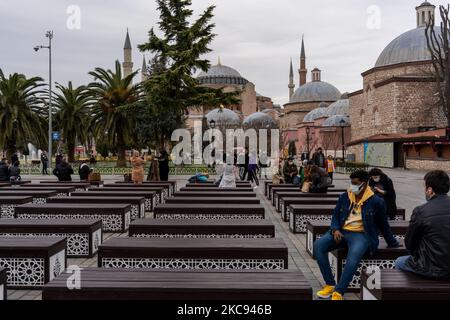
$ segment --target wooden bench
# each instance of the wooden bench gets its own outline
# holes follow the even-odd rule
[[[219,203],[224,204],[228,203],[231,204],[260,204],[260,200],[256,197],[179,197],[177,196],[166,199],[166,204],[179,203],[183,203],[190,204],[194,203],[213,204]]]
[[[132,190],[137,189],[159,188],[162,188],[163,192],[163,195],[164,199],[172,195],[172,185],[168,183],[161,183],[148,185],[148,184],[144,185],[144,184],[122,183],[120,184],[114,183],[112,184],[105,184],[104,187],[107,188],[128,189]]]
[[[14,217],[14,208],[18,205],[20,205],[33,202],[33,197],[27,196],[2,196],[0,193],[0,219],[9,219]]]
[[[127,231],[130,223],[130,216],[131,206],[127,204],[68,204],[50,203],[52,204],[40,205],[23,205],[15,207],[15,218],[20,219],[87,219],[102,220],[102,230],[105,232],[118,232],[123,233]]]
[[[361,261],[360,265],[351,282],[348,288],[348,291],[356,291],[360,290],[361,284],[361,271],[365,268],[372,267],[382,269],[393,269],[395,261],[398,257],[407,255],[408,253],[404,245],[399,248],[388,248],[384,240],[380,240],[380,244],[378,250],[371,256],[366,255]],[[340,278],[346,262],[347,249],[342,248],[331,252],[329,254],[330,263],[336,282],[338,282]]]
[[[203,192],[179,191],[174,194],[175,197],[201,197],[205,198],[216,197],[251,197],[256,198],[256,193],[252,191],[248,192],[225,192],[223,193],[215,191]]]
[[[9,183],[13,186],[19,186],[29,184],[32,182],[29,180],[20,180],[18,181],[12,181]]]
[[[8,182],[0,182],[0,188],[3,187],[9,187],[12,185]]]
[[[288,216],[289,214],[289,226],[290,230],[294,233],[306,233],[307,231],[306,226],[308,221],[331,221],[332,215],[335,205],[289,205],[287,211]],[[400,221],[405,220],[405,209],[399,208],[398,207],[396,220]]]
[[[362,300],[410,300],[427,301],[450,300],[450,279],[436,279],[426,278],[415,274],[393,269],[383,269],[379,271],[379,283],[374,283],[373,277],[369,277],[373,274],[368,274],[367,270],[362,270],[361,281],[361,291],[360,296]]]
[[[131,222],[129,230],[129,237],[136,237],[159,238],[271,238],[275,237],[275,229],[273,224],[265,220],[202,220],[182,219],[178,220],[158,219],[142,219]]]
[[[108,197],[106,198],[137,197],[144,198],[144,208],[146,212],[153,212],[156,201],[157,192],[153,191],[124,191],[126,190],[120,191],[99,191],[104,188],[99,188],[95,190],[90,188],[88,192],[76,192],[72,193],[72,197],[90,197],[101,198]]]
[[[274,188],[281,189],[287,189],[300,191],[301,190],[300,186],[295,186],[292,184],[270,184],[270,183],[266,185],[267,190],[267,194],[266,195],[269,200],[272,200],[273,196],[273,190]],[[329,188],[329,189],[334,188],[334,185],[330,185]]]
[[[7,272],[6,268],[4,268],[0,267],[0,301],[3,301],[7,300]]]
[[[69,185],[81,183],[86,183],[91,186],[101,187],[104,183],[104,181],[63,181],[51,180],[49,181],[40,181],[41,184],[46,184],[65,185]]]
[[[44,188],[51,189],[54,187],[73,187],[76,189],[73,191],[84,191],[93,186],[89,183],[85,182],[67,182],[61,183],[63,182],[56,182],[58,183],[52,182],[54,183],[45,183],[31,184],[27,184],[26,187],[31,187]]]
[[[272,204],[276,209],[279,213],[280,207],[280,200],[282,196],[283,195],[288,194],[293,196],[291,197],[295,197],[298,195],[309,194],[313,194],[311,193],[304,193],[300,191],[302,190],[294,190],[287,188],[282,189],[278,189],[274,188],[273,190],[272,188],[273,193],[272,200]],[[330,190],[325,194],[338,198],[343,192],[339,191],[341,190],[335,191],[336,189],[334,190]]]
[[[154,208],[154,218],[157,219],[240,219],[252,219],[250,220],[259,219],[265,219],[265,208],[261,205],[226,204],[217,204],[213,205],[209,204],[163,204]]]
[[[279,270],[288,268],[288,249],[282,238],[252,239],[183,239],[111,238],[99,246],[98,257],[98,267],[115,268],[184,269],[264,269]]]
[[[163,203],[165,202],[165,198],[164,194],[166,194],[167,190],[162,187],[145,187],[133,189],[127,188],[107,187],[104,187],[100,188],[91,188],[87,190],[90,192],[129,192],[134,193],[143,192],[147,192],[150,197],[154,198],[153,205],[155,205],[159,203]],[[152,211],[148,209],[148,204],[146,204],[146,210],[148,211]]]
[[[143,185],[149,186],[161,184],[168,184],[171,186],[172,192],[172,193],[176,192],[177,188],[177,182],[175,181],[143,181]],[[119,184],[129,184],[129,182],[121,181],[117,181],[114,183]]]
[[[215,184],[209,183],[187,183],[185,187],[188,188],[215,188],[219,187]],[[248,188],[246,189],[252,188],[250,184],[250,183],[243,184],[241,183],[236,182],[236,188]]]
[[[97,203],[116,204],[127,204],[131,205],[131,220],[145,218],[145,198],[135,196],[131,197],[106,197],[73,196],[64,198],[52,197],[46,200],[49,203],[63,203],[67,204],[72,203],[86,203],[93,204]]]
[[[326,233],[330,231],[330,221],[307,221],[306,246],[306,250],[312,258],[313,254],[313,246],[314,242]],[[395,237],[399,240],[404,240],[406,234],[409,226],[409,222],[405,221],[390,221],[389,223],[392,231]]]
[[[76,290],[67,289],[67,281],[71,274],[66,272],[44,286],[42,296],[43,300],[144,300],[213,301],[275,301],[312,300],[312,288],[300,270],[176,270],[83,268],[81,272],[81,288]]]
[[[20,189],[16,190],[18,191],[12,190],[8,190],[4,191],[3,189],[0,189],[0,197],[4,197],[19,196],[30,197],[30,195],[33,199],[33,203],[38,204],[44,204],[46,203],[48,198],[52,197],[57,196],[58,192],[55,190],[41,190],[27,191]]]
[[[20,237],[15,237],[9,238],[5,237],[0,239],[0,264],[7,269],[7,287],[10,289],[40,289],[44,284],[58,276],[66,267],[66,238],[54,238],[44,237],[40,238]]]
[[[66,186],[68,187],[62,186],[55,186],[57,187],[50,186],[32,187],[24,186],[20,186],[20,188],[12,187],[13,188],[8,188],[5,190],[28,191],[37,191],[44,190],[53,191],[53,190],[57,191],[57,195],[56,196],[62,197],[66,197],[71,195],[71,193],[76,191],[75,187]],[[3,187],[2,190],[4,189]]]
[[[293,197],[290,196],[286,197],[281,197],[279,200],[280,205],[279,206],[280,210],[279,211],[284,222],[289,222],[290,219],[287,208],[291,205],[336,205],[339,197],[322,197],[324,198],[318,197]]]
[[[243,187],[229,188],[209,187],[183,187],[179,189],[181,190],[179,191],[199,192],[249,192],[254,192],[253,188],[249,187]]]
[[[53,220],[43,219],[35,220],[13,219],[4,219],[0,221],[0,237],[58,237],[67,239],[67,256],[75,258],[89,258],[94,256],[98,249],[98,245],[102,242],[102,220]]]

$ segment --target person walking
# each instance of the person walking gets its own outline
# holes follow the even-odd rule
[[[49,160],[46,151],[43,151],[41,154],[42,173],[42,175],[48,175],[48,162]]]
[[[257,175],[258,167],[257,163],[256,156],[257,155],[253,154],[249,156],[249,163],[247,168],[248,172],[248,181],[252,182],[255,184],[254,188],[255,188],[259,185],[259,181]]]
[[[450,188],[450,179],[446,172],[437,169],[426,174],[424,178],[426,203],[414,209],[409,225],[408,231],[405,238],[405,246],[411,255],[401,257],[396,260],[395,265],[396,269],[436,279],[450,279],[450,199],[448,195]]]
[[[313,155],[312,160],[316,166],[320,167],[321,168],[326,168],[326,160],[325,156],[321,147],[319,147],[315,153]]]
[[[158,160],[154,155],[150,154],[148,157],[148,161],[150,164],[147,177],[147,181],[160,181],[159,170]]]
[[[392,180],[379,168],[374,168],[369,172],[370,178],[369,185],[373,192],[384,200],[386,205],[387,213],[390,220],[395,220],[396,215],[397,215],[396,194]]]
[[[144,167],[145,161],[138,151],[134,151],[132,158],[131,156],[132,174],[132,180],[134,184],[142,184],[144,179]]]
[[[331,155],[329,155],[327,161],[327,170],[329,178],[331,179],[331,183],[333,183],[333,178],[334,172],[336,169],[335,161]]]
[[[160,153],[160,157],[158,159],[159,168],[159,172],[160,180],[163,181],[168,181],[169,173],[169,157],[168,153],[164,150],[163,149]]]
[[[59,181],[72,181],[71,175],[74,174],[73,168],[71,166],[65,159],[61,159],[61,162],[57,165],[53,171],[53,174],[57,177]]]

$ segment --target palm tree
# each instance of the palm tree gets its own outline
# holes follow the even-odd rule
[[[90,91],[95,100],[92,111],[91,124],[97,142],[102,142],[111,146],[115,146],[118,155],[117,166],[122,167],[126,165],[125,152],[128,146],[133,143],[132,138],[136,124],[135,117],[135,112],[131,111],[129,107],[138,102],[141,98],[141,88],[140,84],[134,85],[132,83],[137,71],[125,77],[122,76],[122,71],[119,61],[115,62],[115,71],[105,70],[101,68],[97,68],[88,74],[94,77],[94,82],[89,85]]]
[[[39,77],[26,78],[24,75],[15,73],[6,77],[0,68],[0,149],[6,150],[7,156],[11,157],[13,153],[17,151],[17,145],[24,146],[31,142],[42,148],[46,146],[46,129],[47,122],[45,113],[43,107],[44,101],[41,95],[46,92],[40,88],[45,84],[42,83],[43,79]]]
[[[57,111],[55,117],[55,124],[61,131],[61,138],[66,141],[68,152],[68,162],[75,162],[74,154],[74,150],[77,142],[87,146],[89,137],[87,124],[89,117],[89,108],[92,102],[91,96],[86,86],[80,86],[76,88],[73,88],[72,82],[69,82],[67,87],[56,83],[56,87],[59,91],[59,93],[55,93],[55,107]]]

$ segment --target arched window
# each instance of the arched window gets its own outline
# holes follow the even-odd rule
[[[360,127],[364,127],[368,124],[366,124],[365,111],[363,110],[361,110],[360,115]]]
[[[379,111],[377,107],[374,110],[374,125],[376,126],[380,126],[381,124],[381,119]]]

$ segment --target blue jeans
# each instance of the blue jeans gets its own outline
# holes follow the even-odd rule
[[[314,243],[314,256],[318,264],[326,285],[335,286],[335,291],[343,295],[356,272],[362,257],[365,255],[369,248],[369,242],[364,233],[351,232],[343,231],[343,238],[339,244],[334,240],[333,234],[328,233],[319,239]],[[345,266],[342,272],[341,278],[337,284],[333,276],[328,256],[328,253],[341,247],[348,247],[348,253]]]

